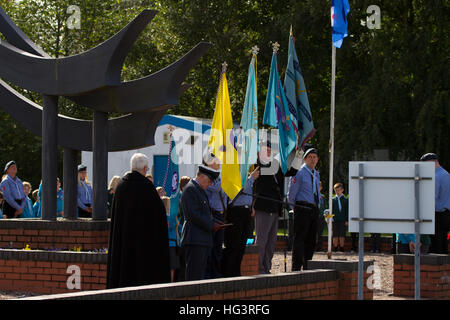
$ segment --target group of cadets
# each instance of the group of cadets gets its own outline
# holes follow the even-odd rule
[[[42,188],[42,182],[38,188],[32,192],[32,187],[30,183],[22,180],[17,176],[18,168],[15,161],[9,161],[5,166],[3,176],[0,185],[0,218],[41,218],[41,208],[40,203]],[[78,217],[90,217],[92,212],[92,185],[87,179],[86,166],[80,165],[78,168]],[[56,213],[58,218],[63,216],[63,207],[64,195],[59,178],[57,179]],[[31,193],[34,203],[30,197]]]
[[[272,154],[270,141],[265,141],[261,146],[256,165],[251,169],[245,186],[233,200],[229,199],[220,186],[220,162],[212,154],[207,156],[194,179],[190,182],[182,193],[180,203],[184,213],[184,221],[180,246],[185,249],[186,268],[184,280],[195,280],[211,278],[241,276],[241,264],[248,238],[252,238],[255,229],[255,243],[259,252],[258,270],[261,275],[270,273],[277,240],[278,222],[286,207],[284,196],[284,175],[278,162]],[[307,269],[306,261],[311,259],[317,245],[317,237],[321,210],[318,209],[325,204],[320,194],[320,177],[316,169],[318,158],[318,149],[310,148],[304,155],[304,164],[290,180],[288,196],[289,207],[294,211],[294,224],[293,259],[292,270]]]
[[[265,141],[261,146],[256,165],[251,169],[245,186],[231,202],[221,187],[220,172],[220,162],[212,153],[205,158],[195,178],[182,177],[180,183],[182,194],[176,219],[168,221],[171,252],[170,256],[172,273],[172,280],[195,280],[211,278],[241,276],[240,268],[248,238],[252,238],[255,229],[255,242],[259,252],[258,270],[260,274],[270,273],[277,239],[278,222],[285,209],[292,210],[293,221],[291,231],[292,271],[307,270],[307,261],[312,259],[314,252],[322,248],[318,240],[324,228],[324,213],[326,206],[325,198],[321,193],[320,175],[316,168],[319,160],[318,150],[314,148],[307,149],[303,156],[303,165],[289,180],[287,204],[284,200],[284,176],[276,158],[271,156],[271,141]],[[33,187],[27,182],[22,182],[17,175],[17,164],[13,161],[9,161],[4,168],[4,175],[0,184],[0,213],[6,218],[27,218],[40,217],[40,197],[42,185],[32,193],[35,200],[34,205],[29,197]],[[447,234],[450,227],[450,175],[439,164],[436,154],[426,154],[420,160],[425,161],[434,161],[436,165],[436,233],[429,241],[425,236],[422,243],[431,243],[435,253],[447,253]],[[344,187],[342,183],[336,183],[333,188],[336,194],[332,201],[333,225],[333,250],[344,251],[344,243],[348,225],[348,199],[344,194]],[[90,217],[92,213],[92,187],[87,178],[86,166],[80,165],[78,169],[78,217]],[[401,234],[396,236],[400,253],[413,252],[414,236]],[[57,190],[57,215],[62,216],[63,192],[58,179]],[[166,212],[170,212],[168,198],[161,192],[160,197],[166,202]],[[352,250],[356,250],[356,233],[352,237]],[[114,192],[112,187],[109,194],[112,199]],[[372,235],[376,242],[379,235]]]

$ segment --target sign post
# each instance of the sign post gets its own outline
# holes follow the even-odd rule
[[[363,299],[364,261],[364,232],[375,233],[392,233],[415,234],[415,299],[420,300],[420,234],[434,234],[435,171],[433,163],[423,162],[349,162],[349,192],[350,196],[349,203],[349,232],[359,232],[358,297],[359,301]]]

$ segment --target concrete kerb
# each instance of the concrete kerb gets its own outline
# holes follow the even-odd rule
[[[229,278],[172,283],[113,289],[100,290],[61,294],[29,297],[20,300],[113,300],[117,299],[126,300],[156,300],[173,299],[206,295],[213,295],[219,293],[254,290],[284,286],[310,283],[316,281],[332,281],[337,279],[337,274],[335,270],[307,270],[305,271],[295,272],[283,274],[249,276]]]

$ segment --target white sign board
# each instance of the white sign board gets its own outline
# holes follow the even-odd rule
[[[415,220],[415,179],[401,179],[404,178],[415,178],[415,164],[419,164],[419,177],[430,179],[419,180],[419,219],[430,220],[430,222],[421,222],[420,227],[420,234],[434,234],[435,206],[435,162],[386,162],[349,162],[349,232],[359,232],[359,222],[351,218],[359,218],[360,202],[360,193],[359,164],[363,164],[363,176],[367,177],[362,180],[363,186],[362,193],[364,206],[363,217],[369,221],[364,221],[364,233],[394,233],[415,234],[415,223],[403,221],[379,221],[384,219]],[[374,218],[378,221],[369,220]]]

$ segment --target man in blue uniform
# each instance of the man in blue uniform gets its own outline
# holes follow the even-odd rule
[[[5,175],[4,178],[0,184],[0,189],[3,193],[4,198],[3,205],[3,215],[7,218],[14,218],[22,214],[24,208],[26,204],[25,200],[26,196],[24,192],[24,187],[22,181],[16,176],[17,172],[17,167],[15,161],[11,161],[6,164],[4,171]]]
[[[223,224],[213,219],[207,195],[205,191],[219,175],[220,173],[206,166],[201,165],[195,178],[190,181],[185,187],[181,196],[181,201],[185,220],[182,231],[181,245],[185,248],[186,269],[185,276],[186,281],[205,279],[207,260],[213,245],[213,233],[223,228]]]
[[[447,235],[450,229],[450,174],[445,169],[440,166],[437,155],[433,153],[427,153],[421,157],[420,161],[431,161],[435,163],[435,235],[431,237],[431,252],[439,254],[448,254],[448,244]]]
[[[311,148],[306,151],[304,155],[304,164],[294,177],[291,177],[290,182],[288,199],[294,212],[294,235],[292,257],[292,271],[300,271],[303,265],[303,269],[307,269],[307,261],[312,259],[317,239],[318,208],[319,200],[319,192],[320,176],[317,170],[315,169],[319,159],[317,149]]]
[[[237,195],[235,199],[229,206],[227,212],[227,217],[226,222],[233,225],[224,230],[224,243],[225,247],[223,251],[222,270],[223,277],[232,277],[241,276],[241,265],[243,256],[245,252],[246,245],[249,226],[251,222],[251,210],[253,199],[252,195],[253,191],[253,183],[259,176],[259,168],[256,168],[250,175],[247,180],[246,185],[242,192]]]
[[[78,204],[78,217],[91,217],[92,213],[92,188],[91,184],[87,181],[87,167],[84,165],[78,165],[78,177],[79,175],[77,206]]]

